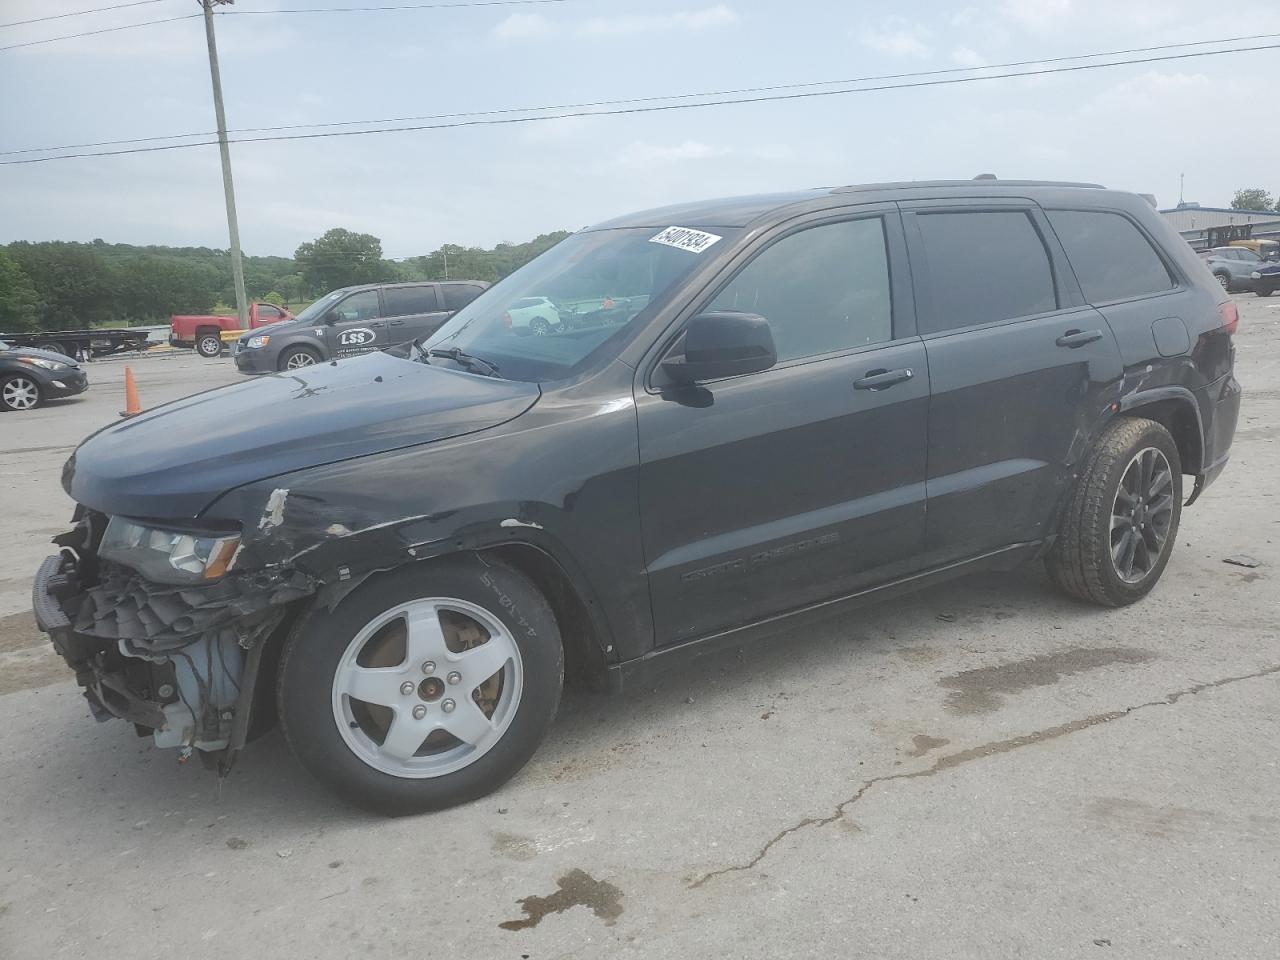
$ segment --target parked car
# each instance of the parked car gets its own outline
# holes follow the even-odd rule
[[[40,406],[45,400],[73,396],[87,389],[88,381],[85,373],[75,361],[60,352],[27,348],[0,350],[0,412],[24,412]]]
[[[424,343],[197,394],[91,435],[70,457],[62,481],[78,508],[34,582],[35,617],[72,668],[98,718],[121,717],[225,769],[246,742],[280,718],[294,753],[318,780],[353,802],[394,815],[439,808],[491,792],[528,761],[551,724],[565,677],[625,689],[682,658],[967,573],[1044,560],[1053,582],[1072,596],[1111,608],[1140,600],[1158,583],[1176,543],[1187,478],[1190,505],[1226,466],[1242,395],[1232,371],[1238,311],[1187,245],[1142,197],[1086,185],[985,181],[884,184],[702,202],[629,215],[574,234],[469,303]],[[503,318],[517,302],[541,297],[627,304],[628,318],[536,337],[518,337]]]
[[[172,346],[183,348],[192,348],[203,357],[214,358],[220,356],[223,348],[223,332],[241,330],[239,316],[193,315],[173,315],[170,321],[171,329],[169,341]],[[293,314],[285,308],[266,303],[254,302],[248,306],[248,329],[255,329],[293,319]]]
[[[1221,286],[1229,292],[1253,290],[1252,274],[1263,262],[1263,258],[1251,250],[1235,246],[1227,246],[1214,248],[1201,254],[1201,257]]]
[[[509,329],[515,332],[543,336],[562,326],[559,309],[545,296],[523,298],[512,304],[505,314],[505,321]]]
[[[240,373],[255,374],[297,369],[332,359],[368,353],[432,335],[452,314],[476,298],[489,285],[481,280],[360,285],[338,289],[315,301],[290,322],[262,333],[246,333],[233,345],[232,354]]]
[[[1268,261],[1257,265],[1251,276],[1254,293],[1260,297],[1269,297],[1280,288],[1280,263]]]

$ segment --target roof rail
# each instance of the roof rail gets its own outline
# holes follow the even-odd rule
[[[925,188],[948,187],[976,188],[993,183],[1003,186],[1020,187],[1047,187],[1107,189],[1104,185],[1088,182],[1035,180],[1001,180],[991,175],[984,174],[972,180],[927,180],[848,185],[832,188],[831,193],[846,193],[891,190],[909,190]]]

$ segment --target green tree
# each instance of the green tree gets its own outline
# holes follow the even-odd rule
[[[102,253],[88,244],[57,242],[33,243],[23,241],[10,244],[6,252],[26,275],[42,302],[37,324],[46,329],[68,329],[88,326],[106,321],[118,321],[123,317],[114,276]]]
[[[355,233],[342,228],[332,228],[316,240],[300,244],[295,253],[295,260],[311,290],[320,293],[336,288],[354,284],[375,282],[383,278],[385,271],[380,240],[372,235]]]
[[[1262,188],[1246,188],[1237,190],[1231,202],[1231,209],[1266,211],[1272,210],[1274,202],[1270,194]]]
[[[284,306],[286,302],[284,296],[277,291],[273,290],[266,294],[262,299],[264,302],[278,306]]]
[[[218,297],[221,286],[220,274],[212,264],[161,257],[137,257],[116,266],[117,309],[127,319],[162,323],[172,314],[198,314],[208,312]]]
[[[1,249],[0,251],[0,331],[17,332],[37,329],[43,305],[38,293],[21,267]]]

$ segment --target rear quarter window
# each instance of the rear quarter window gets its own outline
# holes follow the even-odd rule
[[[1091,303],[1119,300],[1166,292],[1175,286],[1174,279],[1146,236],[1126,217],[1120,214],[1102,211],[1057,210],[1045,212],[1069,259],[1087,300]]]

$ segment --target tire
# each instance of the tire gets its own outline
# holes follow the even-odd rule
[[[23,374],[14,374],[0,377],[0,410],[8,412],[24,412],[39,407],[44,401],[43,392],[38,381]]]
[[[1149,419],[1121,417],[1106,428],[1087,457],[1064,512],[1059,535],[1046,558],[1047,571],[1058,586],[1072,596],[1104,606],[1115,607],[1130,604],[1148,594],[1162,575],[1176,540],[1182,502],[1182,466],[1176,444],[1164,426]],[[1154,468],[1144,475],[1149,463]]]
[[[556,620],[544,597],[526,577],[503,563],[470,555],[403,567],[368,580],[331,612],[316,610],[289,637],[282,652],[277,690],[278,712],[285,735],[297,759],[322,784],[351,803],[394,817],[440,809],[485,796],[514,775],[533,755],[556,714],[563,680],[563,650]],[[489,638],[466,648],[457,642],[482,637],[478,624]],[[368,701],[352,695],[352,689],[370,692]],[[410,632],[406,616],[422,626]],[[489,677],[473,687],[478,677],[491,670]],[[462,731],[469,739],[456,738],[450,730]]]
[[[1269,287],[1255,287],[1255,291],[1256,296],[1265,298],[1270,296],[1274,293],[1274,289]]]
[[[79,360],[78,351],[76,345],[71,343],[60,343],[57,351],[72,359],[77,361]]]
[[[1226,291],[1230,292],[1230,275],[1225,273],[1215,273],[1214,275],[1221,287]]]
[[[530,324],[530,332],[535,336],[547,336],[551,331],[550,325],[546,319],[541,317],[535,317]]]
[[[277,370],[284,371],[314,365],[320,362],[321,358],[315,351],[303,346],[289,348],[283,351],[277,361]]]
[[[195,350],[199,355],[208,359],[215,359],[221,356],[222,350],[222,342],[218,333],[204,332],[197,334]]]

